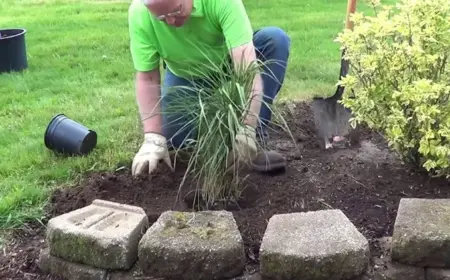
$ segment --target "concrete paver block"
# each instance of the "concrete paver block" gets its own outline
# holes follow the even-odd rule
[[[87,265],[79,264],[64,260],[60,258],[50,255],[50,251],[47,247],[41,251],[39,258],[37,262],[38,267],[45,273],[53,275],[63,279],[70,280],[106,280],[108,275],[106,269],[95,268]]]
[[[402,198],[400,201],[394,226],[392,241],[392,260],[397,262],[415,266],[426,267],[450,267],[450,199],[433,199],[411,198]]]
[[[110,271],[107,280],[166,280],[168,279],[161,278],[157,278],[148,276],[144,276],[142,272],[136,263],[130,270],[122,271]]]
[[[274,215],[270,220],[263,238],[260,251],[261,274],[263,279],[275,279],[292,280],[297,279],[320,280],[339,280],[350,279],[361,276],[369,264],[370,256],[369,242],[357,229],[341,210],[323,210],[300,213],[294,213]]]
[[[145,212],[142,208],[103,200],[94,200],[91,205],[59,216],[51,219],[48,224],[47,233],[47,239],[51,255],[67,260],[95,267],[107,269],[128,269],[137,261],[138,245],[140,239],[149,225],[149,222]]]
[[[392,262],[387,262],[385,268],[376,272],[374,276],[374,280],[425,280],[425,272],[424,268],[406,265],[398,263]]]
[[[426,268],[426,280],[450,280],[450,269],[431,268]]]
[[[164,277],[168,279],[194,279],[199,280],[226,279],[239,275],[244,269],[246,260],[243,242],[232,213],[224,211],[181,212],[168,211],[161,214],[159,218],[147,231],[141,240],[139,246],[139,266],[145,276]]]

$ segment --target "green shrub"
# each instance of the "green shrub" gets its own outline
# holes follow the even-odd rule
[[[449,103],[450,85],[449,55],[450,51],[450,0],[402,0],[394,6],[379,5],[379,1],[372,1],[375,16],[366,16],[361,13],[355,13],[353,17],[354,29],[341,32],[336,40],[346,52],[345,58],[350,62],[351,73],[341,83],[347,88],[346,93],[353,89],[353,96],[346,94],[343,98],[343,104],[354,112],[354,117],[351,121],[353,126],[362,123],[384,134],[389,143],[399,154],[405,162],[412,163],[436,176],[450,175],[450,107]]]

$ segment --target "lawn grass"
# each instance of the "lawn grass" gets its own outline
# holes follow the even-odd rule
[[[0,229],[19,227],[25,220],[38,219],[42,216],[42,207],[46,202],[49,191],[58,186],[74,182],[87,171],[110,170],[130,163],[142,140],[134,92],[133,69],[128,47],[127,12],[129,1],[61,0],[1,0],[0,28],[23,27],[27,29],[26,37],[30,68],[22,74],[0,74],[0,135],[0,156],[3,160],[0,164]],[[280,26],[288,32],[292,41],[292,47],[288,72],[284,87],[280,95],[281,99],[303,99],[315,94],[330,94],[334,91],[339,69],[340,54],[339,47],[333,40],[342,28],[346,10],[346,0],[324,0],[306,1],[244,0],[255,28],[267,25]],[[62,113],[96,131],[99,136],[97,149],[87,157],[58,158],[46,149],[43,142],[44,132],[49,121],[56,113]],[[357,10],[369,10],[361,1]]]

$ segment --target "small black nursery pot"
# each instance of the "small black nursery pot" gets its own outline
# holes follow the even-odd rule
[[[64,154],[75,155],[85,155],[91,152],[95,147],[97,143],[97,135],[95,131],[91,130],[80,124],[68,118],[63,114],[58,114],[52,118],[46,130],[44,138],[45,144],[48,149]]]
[[[25,37],[26,29],[0,29],[0,73],[12,72],[21,71],[28,68],[27,54],[26,47]]]

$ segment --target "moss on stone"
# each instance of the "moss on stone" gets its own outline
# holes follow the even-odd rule
[[[52,246],[50,246],[52,254],[67,259],[84,263],[93,265],[104,261],[101,260],[108,257],[102,254],[97,254],[98,251],[91,249],[98,246],[95,241],[91,240],[85,236],[81,235],[65,234],[55,229],[52,233],[49,240]]]
[[[164,227],[161,233],[166,236],[185,235],[193,235],[202,239],[218,238],[220,239],[230,231],[226,225],[214,224],[214,222],[208,220],[208,213],[203,213],[181,212],[174,211],[170,217],[164,223]]]
[[[174,212],[174,216],[177,222],[187,223],[186,222],[188,221],[188,213],[182,212]]]
[[[207,227],[194,227],[196,228],[191,228],[191,232],[195,234],[202,239],[208,239],[214,236],[215,231],[213,228]]]

